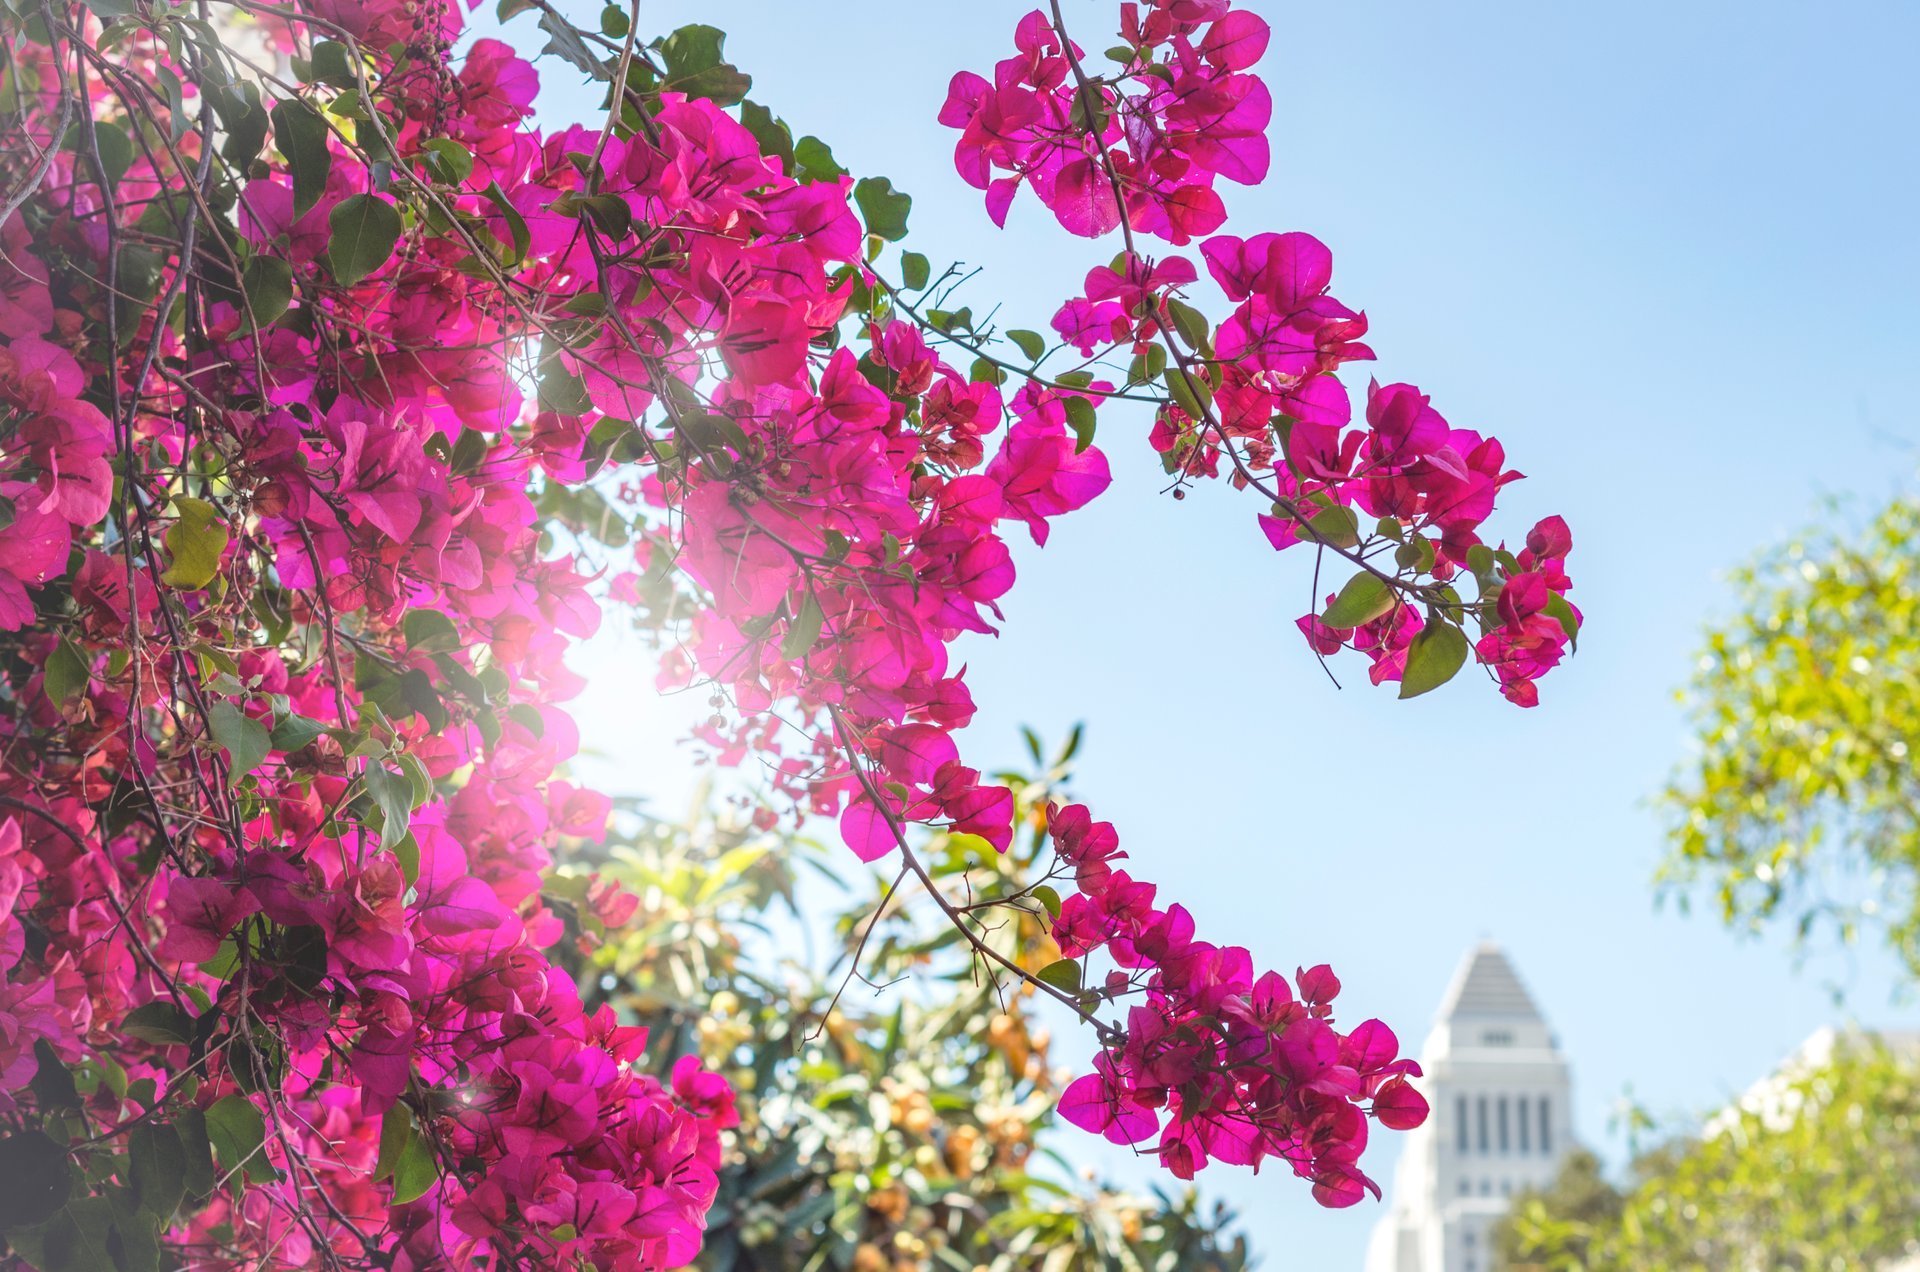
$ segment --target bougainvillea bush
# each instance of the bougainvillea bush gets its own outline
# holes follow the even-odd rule
[[[579,27],[543,0],[505,0],[502,16],[546,40],[541,71],[604,84],[605,117],[545,133],[530,122],[539,74],[507,43],[468,37],[447,0],[4,1],[0,226],[0,1000],[0,1233],[35,1267],[674,1267],[696,1256],[737,1111],[725,1081],[689,1060],[652,1077],[643,1030],[582,998],[551,952],[632,908],[612,882],[554,897],[542,885],[557,850],[603,833],[609,801],[570,782],[567,649],[614,614],[658,639],[665,685],[711,696],[702,747],[763,777],[780,816],[829,820],[860,860],[885,862],[970,945],[981,975],[1029,984],[1084,1019],[1097,1054],[1060,1102],[1068,1120],[1154,1155],[1174,1174],[1278,1159],[1334,1206],[1362,1197],[1369,1118],[1404,1128],[1425,1114],[1386,1026],[1334,1027],[1332,971],[1262,972],[1121,866],[1115,831],[1076,805],[1049,815],[1060,885],[1038,895],[1063,957],[1035,971],[981,938],[994,912],[943,891],[906,833],[923,826],[987,855],[1010,845],[1013,795],[964,762],[954,737],[974,712],[954,641],[993,629],[1014,579],[1007,536],[1036,540],[1109,485],[1095,427],[1136,400],[1177,495],[1216,475],[1249,499],[1247,532],[1314,558],[1296,579],[1334,587],[1298,624],[1313,657],[1353,650],[1407,698],[1473,665],[1523,707],[1575,637],[1564,522],[1548,517],[1511,550],[1482,528],[1511,472],[1498,442],[1448,423],[1414,386],[1370,384],[1355,407],[1339,369],[1372,358],[1364,314],[1333,298],[1327,250],[1305,233],[1226,233],[1221,187],[1267,174],[1266,23],[1220,0],[1120,4],[1110,50],[1089,56],[1056,9],[1026,16],[992,77],[961,70],[929,131],[999,221],[1031,194],[1093,267],[1042,334],[992,329],[904,238],[912,200],[755,104],[712,27],[645,32],[639,5]]]

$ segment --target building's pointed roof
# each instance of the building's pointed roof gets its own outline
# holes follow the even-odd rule
[[[1444,1020],[1462,1016],[1483,1017],[1501,1017],[1534,1021],[1543,1020],[1538,1009],[1501,948],[1493,941],[1482,941],[1469,952],[1441,1004],[1440,1017]]]

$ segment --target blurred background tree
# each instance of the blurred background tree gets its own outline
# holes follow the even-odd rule
[[[589,1003],[608,1002],[652,1033],[651,1057],[698,1053],[736,1086],[740,1115],[700,1266],[722,1272],[1079,1272],[1242,1272],[1251,1260],[1225,1209],[1203,1210],[1194,1192],[1134,1194],[1087,1182],[1045,1142],[1064,1072],[1049,1062],[1049,1029],[1033,1015],[1031,989],[997,985],[956,927],[916,923],[910,879],[835,877],[820,846],[739,805],[718,812],[705,799],[683,823],[624,808],[606,846],[584,845],[546,885],[550,904],[572,929],[567,955]],[[1042,920],[1057,900],[1045,880],[1053,856],[1043,831],[1045,802],[1062,799],[1078,732],[1050,762],[1030,735],[1035,773],[995,775],[1016,790],[1020,836],[1004,856],[969,835],[932,836],[921,851],[950,903],[986,915],[974,931],[1000,954],[1036,971],[1059,958]],[[611,881],[638,897],[635,915],[609,937],[587,895]],[[804,948],[822,910],[834,914],[832,948],[816,952]]]
[[[1521,1195],[1493,1236],[1500,1265],[1510,1272],[1817,1272],[1887,1269],[1920,1255],[1920,1063],[1864,1036],[1844,1037],[1828,1060],[1766,1082],[1695,1136],[1677,1137],[1634,1161],[1632,1184],[1622,1193],[1605,1182],[1590,1154],[1571,1157],[1552,1189]]]
[[[1734,576],[1740,599],[1735,618],[1709,631],[1688,696],[1699,749],[1663,792],[1671,838],[1656,884],[1683,904],[1704,889],[1727,924],[1746,933],[1784,927],[1799,948],[1824,937],[1883,940],[1920,979],[1920,603],[1920,504],[1898,499],[1855,528],[1833,508],[1829,523],[1766,553]],[[1551,1189],[1520,1196],[1494,1238],[1499,1257],[1510,1272],[1676,1272],[1694,1270],[1920,1268],[1920,1057],[1912,1047],[1889,1048],[1867,1035],[1844,1036],[1831,1055],[1788,1067],[1693,1134],[1678,1134],[1633,1161],[1626,1188],[1610,1184],[1591,1155],[1575,1155]]]
[[[1883,938],[1917,976],[1920,966],[1920,769],[1920,506],[1902,499],[1885,508],[1857,533],[1828,528],[1809,532],[1764,555],[1735,576],[1742,600],[1737,618],[1709,632],[1689,696],[1700,752],[1673,780],[1662,801],[1671,816],[1670,852],[1659,879],[1682,899],[1701,886],[1715,894],[1725,922],[1750,930],[1781,922],[1803,943],[1821,933],[1852,941],[1865,932]]]

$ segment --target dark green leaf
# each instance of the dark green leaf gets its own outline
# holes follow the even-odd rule
[[[67,1154],[52,1138],[37,1130],[25,1130],[0,1140],[0,1179],[6,1182],[0,1189],[0,1231],[9,1231],[43,1222],[57,1212],[69,1196],[71,1178],[67,1168]]]
[[[751,86],[751,79],[724,59],[725,33],[717,28],[702,24],[692,24],[678,29],[657,44],[667,69],[662,88],[685,93],[690,97],[709,99],[722,107],[742,101]]]
[[[71,1072],[45,1040],[35,1040],[33,1047],[36,1062],[36,1071],[28,1086],[42,1107],[48,1109],[71,1109],[80,1107],[81,1101]]]
[[[376,195],[360,194],[351,196],[335,206],[329,214],[330,238],[328,253],[329,265],[336,279],[345,286],[356,284],[382,266],[390,257],[402,231],[402,219],[394,206]]]
[[[855,199],[868,232],[890,241],[897,241],[905,236],[912,201],[909,195],[894,190],[890,179],[883,177],[870,177],[859,180],[854,189]]]
[[[473,154],[463,143],[447,138],[432,138],[423,143],[425,165],[436,180],[451,186],[461,186],[472,173],[474,165]]]
[[[174,1122],[183,1150],[183,1182],[188,1194],[195,1197],[204,1197],[212,1193],[216,1180],[211,1143],[204,1112],[197,1108],[189,1107],[181,1112]]]
[[[907,252],[901,257],[902,279],[905,289],[917,291],[924,289],[930,281],[930,263],[924,255],[914,252]]]
[[[228,1095],[205,1110],[206,1129],[221,1170],[229,1175],[241,1170],[249,1180],[269,1178],[273,1172],[263,1153],[265,1126],[261,1113],[248,1098],[238,1095]]]
[[[335,41],[323,40],[315,43],[310,64],[312,81],[343,87],[350,87],[357,81],[347,47]]]
[[[326,190],[333,159],[328,143],[329,128],[323,118],[306,102],[296,99],[280,102],[272,111],[275,145],[286,158],[292,180],[295,218],[302,216],[315,205]]]
[[[292,269],[288,261],[268,255],[255,255],[246,264],[242,279],[242,288],[247,304],[247,315],[258,329],[267,327],[280,318],[289,308],[293,294]]]
[[[127,1015],[121,1027],[121,1032],[143,1041],[159,1045],[183,1044],[192,1040],[195,1020],[172,1002],[154,1001],[136,1008]]]
[[[500,241],[511,244],[512,254],[504,263],[510,265],[516,264],[525,259],[530,245],[530,234],[524,218],[496,181],[490,184],[484,194],[507,224],[509,237]]]
[[[756,102],[746,101],[741,104],[740,120],[759,143],[762,154],[781,159],[784,171],[790,176],[795,175],[794,139],[786,124],[772,115],[769,109]]]
[[[179,1134],[172,1125],[147,1123],[134,1128],[129,1135],[130,1180],[139,1208],[163,1222],[171,1218],[185,1194],[186,1155]]]
[[[793,174],[797,180],[806,183],[833,181],[846,174],[846,170],[836,161],[829,147],[817,137],[804,136],[795,145],[793,154],[798,168]]]
[[[541,55],[556,54],[596,80],[609,79],[609,73],[605,64],[574,26],[556,13],[550,11],[543,14],[538,25],[549,37],[549,42],[541,51]]]

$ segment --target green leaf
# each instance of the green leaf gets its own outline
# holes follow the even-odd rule
[[[289,308],[293,294],[292,267],[288,261],[268,255],[255,255],[246,264],[242,279],[242,288],[247,304],[247,313],[256,328],[265,328],[280,318]]]
[[[409,1108],[397,1101],[383,1114],[378,1153],[372,1179],[377,1182],[390,1178],[413,1132],[413,1119]]]
[[[116,124],[106,121],[97,121],[94,125],[94,139],[101,165],[105,171],[108,187],[115,187],[131,165],[134,155],[133,144],[125,130]]]
[[[115,1216],[112,1204],[106,1197],[83,1197],[67,1201],[49,1220],[35,1227],[10,1232],[6,1235],[15,1253],[41,1272],[134,1272],[122,1233],[119,1258],[115,1258]]]
[[[229,783],[236,784],[263,761],[272,748],[270,732],[263,724],[247,715],[230,701],[218,700],[208,708],[208,717],[214,741],[229,755]]]
[[[507,224],[509,236],[503,243],[511,245],[511,255],[502,263],[514,266],[525,259],[530,246],[530,233],[524,218],[496,181],[491,183],[483,193]]]
[[[1046,342],[1042,336],[1030,330],[1016,329],[1005,332],[1006,336],[1033,362],[1038,362],[1046,352]]]
[[[378,761],[368,763],[365,778],[369,792],[382,813],[381,846],[390,850],[408,833],[412,808],[413,784],[405,774],[394,772]]]
[[[389,259],[400,237],[402,226],[400,214],[392,204],[375,195],[358,194],[341,201],[329,213],[330,237],[328,252],[329,265],[337,281],[351,287],[377,270]]]
[[[265,1125],[261,1113],[248,1098],[238,1095],[228,1095],[205,1110],[205,1122],[209,1138],[222,1171],[229,1175],[241,1170],[249,1180],[269,1178],[274,1173],[264,1156]]]
[[[352,87],[357,80],[347,47],[339,42],[323,39],[314,44],[310,67],[309,82],[324,83],[338,87]]]
[[[271,112],[276,147],[286,158],[292,181],[294,201],[293,216],[298,219],[314,206],[326,191],[333,158],[328,143],[329,127],[319,113],[304,101],[295,99],[278,103]]]
[[[25,1130],[0,1140],[0,1180],[6,1180],[6,1186],[0,1189],[0,1231],[10,1232],[43,1222],[58,1212],[70,1195],[71,1182],[66,1151],[50,1137],[38,1130]]]
[[[1551,594],[1542,611],[1557,621],[1566,633],[1576,654],[1580,623],[1580,618],[1564,595]]]
[[[205,1197],[211,1193],[216,1183],[216,1175],[212,1155],[212,1146],[204,1112],[197,1108],[190,1107],[181,1111],[173,1124],[178,1134],[183,1149],[184,1161],[182,1176],[186,1191],[192,1197]]]
[[[817,642],[823,626],[824,614],[816,596],[810,591],[803,602],[800,610],[791,621],[781,643],[780,649],[782,657],[791,660],[797,660],[809,653]]]
[[[179,518],[163,537],[172,562],[161,578],[168,585],[190,591],[205,588],[213,581],[229,539],[225,525],[218,520],[216,508],[205,500],[178,495],[172,500]]]
[[[163,1223],[170,1219],[185,1195],[186,1155],[179,1134],[172,1125],[147,1123],[134,1128],[129,1135],[130,1182],[139,1207]]]
[[[746,101],[741,104],[740,121],[756,139],[763,155],[779,158],[787,175],[794,175],[794,138],[785,122],[775,117],[767,107],[752,101]]]
[[[1381,578],[1369,572],[1361,572],[1350,579],[1322,616],[1322,621],[1334,628],[1353,628],[1389,612],[1395,604],[1395,593]]]
[[[284,752],[293,752],[305,747],[326,730],[326,726],[319,721],[296,713],[289,713],[273,728],[270,738],[272,749]]]
[[[1444,620],[1430,617],[1428,624],[1416,635],[1409,646],[1399,694],[1400,699],[1416,697],[1442,685],[1455,676],[1465,663],[1469,650],[1468,639],[1458,626]]]
[[[1074,993],[1079,992],[1082,986],[1080,965],[1072,959],[1060,959],[1041,969],[1036,976],[1039,981],[1052,987]]]
[[[809,135],[801,138],[794,146],[794,156],[797,167],[793,175],[796,180],[809,184],[824,181],[836,181],[846,174],[846,169],[837,162],[827,144],[818,138]]]
[[[693,24],[677,29],[658,44],[666,69],[662,88],[684,93],[693,98],[705,98],[720,106],[730,106],[742,101],[751,87],[752,79],[724,60],[725,33],[717,28],[702,24]]]
[[[1338,548],[1348,548],[1356,546],[1360,541],[1357,516],[1351,508],[1341,505],[1330,505],[1310,519],[1309,524],[1319,541]]]
[[[890,179],[883,177],[866,177],[857,182],[854,189],[855,199],[868,232],[890,241],[898,241],[905,237],[912,200],[909,195],[894,190]]]
[[[1031,891],[1032,895],[1039,899],[1045,907],[1051,919],[1057,919],[1061,913],[1062,901],[1057,891],[1049,885],[1034,885]]]
[[[1063,401],[1068,424],[1076,436],[1075,454],[1085,451],[1093,442],[1097,423],[1097,412],[1091,401],[1079,396],[1069,396]]]
[[[449,138],[432,138],[423,143],[425,165],[436,180],[451,186],[461,186],[472,173],[474,166],[474,156],[464,144]]]
[[[402,630],[410,650],[423,653],[450,652],[460,649],[462,644],[458,631],[451,619],[442,611],[427,609],[416,609],[408,612],[403,619]]]
[[[925,289],[930,280],[930,264],[927,257],[917,252],[905,252],[901,259],[902,278],[903,286],[908,290],[918,291]]]
[[[417,1131],[411,1111],[404,1105],[396,1102],[383,1117],[379,1151],[374,1177],[376,1181],[391,1178],[393,1182],[392,1204],[404,1204],[417,1199],[431,1189],[440,1177],[430,1143]]]
[[[1190,348],[1204,352],[1210,349],[1211,325],[1200,311],[1177,299],[1169,297],[1165,302],[1165,307],[1177,332]]]
[[[32,1044],[37,1067],[28,1087],[44,1109],[76,1109],[82,1106],[72,1073],[45,1039],[38,1039]]]
[[[62,636],[48,656],[44,668],[43,688],[48,698],[58,706],[84,691],[90,680],[89,660],[69,638]]]
[[[1166,372],[1165,381],[1174,403],[1193,420],[1198,421],[1205,419],[1208,405],[1211,401],[1212,391],[1205,381],[1190,375],[1181,367],[1169,367]]]
[[[558,55],[596,80],[609,79],[609,71],[603,62],[580,34],[575,26],[554,12],[543,13],[538,26],[549,35],[549,42],[541,51],[542,56],[550,54]]]
[[[175,1045],[191,1042],[194,1032],[194,1020],[183,1009],[168,1001],[153,1001],[136,1008],[126,1016],[120,1031],[132,1037],[158,1045]]]
[[[631,232],[633,220],[631,207],[623,197],[610,194],[604,194],[583,200],[581,205],[598,229],[610,239],[617,240],[624,238]]]

